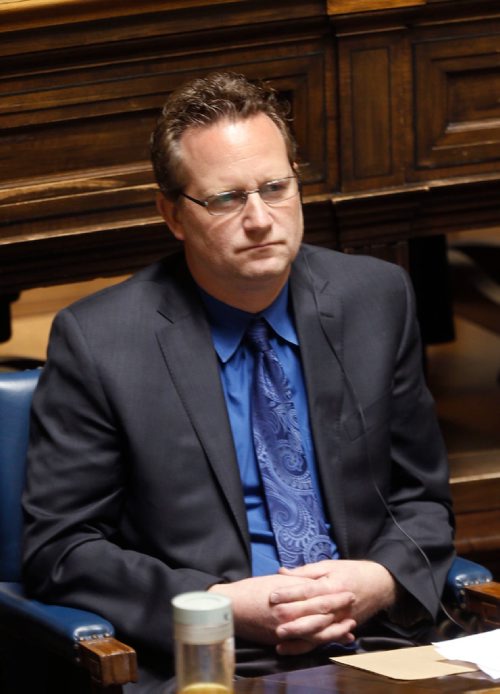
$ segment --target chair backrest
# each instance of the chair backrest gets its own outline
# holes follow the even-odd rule
[[[33,393],[40,374],[40,368],[26,371],[0,373],[0,581],[19,581],[21,577],[21,568],[22,518],[21,499],[25,478],[25,462],[28,442],[30,410]]]

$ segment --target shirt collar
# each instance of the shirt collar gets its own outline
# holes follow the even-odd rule
[[[215,349],[221,361],[225,363],[231,358],[239,346],[251,320],[258,316],[264,317],[279,337],[293,345],[298,345],[298,340],[290,310],[288,298],[289,292],[287,283],[283,288],[278,296],[270,306],[257,314],[249,313],[228,305],[216,299],[199,287],[201,297],[207,311]]]

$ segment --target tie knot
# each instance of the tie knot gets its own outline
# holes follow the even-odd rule
[[[254,350],[263,352],[272,349],[269,340],[269,327],[267,323],[264,319],[260,318],[252,321],[247,329],[246,336],[250,345]]]

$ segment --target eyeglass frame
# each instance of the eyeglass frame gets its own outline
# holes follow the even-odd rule
[[[250,194],[258,193],[261,200],[267,205],[273,207],[281,203],[291,199],[301,192],[301,181],[297,174],[294,174],[289,176],[276,179],[272,179],[263,183],[256,189],[247,191],[235,189],[220,192],[211,196],[204,200],[200,200],[193,197],[183,191],[179,191],[179,195],[204,208],[212,216],[222,216],[241,211],[245,206],[248,200]],[[293,179],[297,180],[297,192],[294,192],[290,197],[280,200],[275,203],[270,203],[263,199],[260,192],[263,187],[271,183],[282,181]],[[242,202],[241,206],[232,211],[222,212],[210,212],[208,208],[209,200],[229,193],[237,193],[241,195]]]

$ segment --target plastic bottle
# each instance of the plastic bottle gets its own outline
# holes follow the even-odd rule
[[[206,592],[191,592],[178,595],[172,599],[174,626],[176,683],[178,694],[233,694],[234,656],[233,618],[230,600],[224,596]]]

